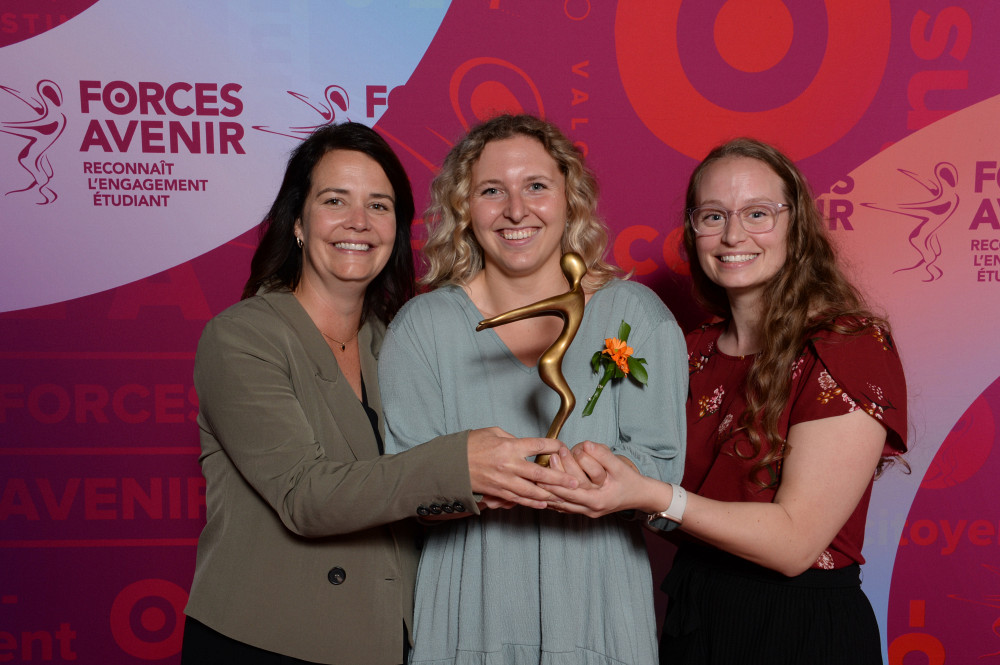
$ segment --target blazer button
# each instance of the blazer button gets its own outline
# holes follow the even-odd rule
[[[430,505],[430,511],[431,513],[436,515],[441,514],[442,510],[442,507],[438,504],[435,503]]]
[[[463,503],[459,501],[455,501],[452,506],[455,511],[459,513],[466,512],[467,510]]]
[[[333,567],[328,573],[327,577],[329,582],[334,585],[340,585],[346,580],[346,571],[340,567]]]
[[[426,507],[421,505],[416,509],[417,515],[424,517],[430,515],[430,510]]]
[[[444,513],[449,514],[454,512],[454,507],[453,509],[452,505],[446,503],[441,506],[441,509]]]

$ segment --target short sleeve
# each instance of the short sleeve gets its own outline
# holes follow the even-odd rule
[[[793,369],[793,381],[800,387],[792,409],[790,424],[834,416],[863,410],[883,424],[888,431],[883,455],[888,456],[906,452],[907,424],[907,393],[902,365],[895,345],[888,332],[877,326],[872,326],[857,334],[850,335],[824,332],[810,340],[807,352],[798,361]],[[810,362],[809,356],[813,356],[816,362]]]

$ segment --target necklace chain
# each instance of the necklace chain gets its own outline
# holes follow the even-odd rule
[[[323,336],[340,346],[342,351],[346,351],[346,344],[354,339],[358,334],[361,328],[358,328],[352,336],[343,342],[332,337],[321,330],[320,331]]]

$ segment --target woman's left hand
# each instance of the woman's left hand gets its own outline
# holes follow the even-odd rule
[[[549,461],[549,467],[554,470],[563,472],[576,479],[578,483],[578,488],[585,489],[594,489],[602,485],[606,473],[600,464],[587,460],[587,465],[598,478],[592,478],[582,467],[575,453],[568,448],[564,448],[557,453],[550,456]],[[573,449],[580,448],[581,444],[577,444]],[[544,487],[548,487],[540,483],[538,485]]]
[[[605,445],[587,441],[576,445],[571,451],[559,451],[558,460],[563,470],[580,480],[580,487],[576,489],[539,485],[560,498],[560,502],[550,502],[550,507],[561,512],[581,514],[591,517],[598,517],[623,510],[637,508],[646,511],[645,504],[650,496],[658,494],[655,481],[644,476],[627,460],[616,455]],[[556,459],[555,454],[549,461]]]

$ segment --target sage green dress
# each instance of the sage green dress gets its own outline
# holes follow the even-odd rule
[[[658,662],[651,573],[639,522],[614,515],[596,519],[517,507],[510,510],[485,510],[482,514],[429,526],[417,576],[414,628],[415,647],[410,662],[422,664],[495,665],[519,664],[572,665],[648,664]],[[493,330],[474,332],[482,316],[461,287],[445,287],[411,300],[392,322],[381,351],[379,373],[387,432],[386,452],[400,452],[442,434],[497,425],[515,436],[544,436],[559,406],[559,396],[541,382],[536,369],[520,363]],[[570,446],[587,439],[602,443],[632,460],[644,474],[669,482],[679,482],[684,465],[687,362],[683,336],[671,313],[651,290],[634,282],[614,281],[591,296],[580,328],[563,362],[563,372],[578,401],[559,437]],[[604,338],[615,337],[623,319],[633,327],[628,342],[647,363],[649,382],[644,388],[626,379],[608,384],[591,416],[582,417],[582,409],[599,381],[589,365],[593,353],[604,348]]]

